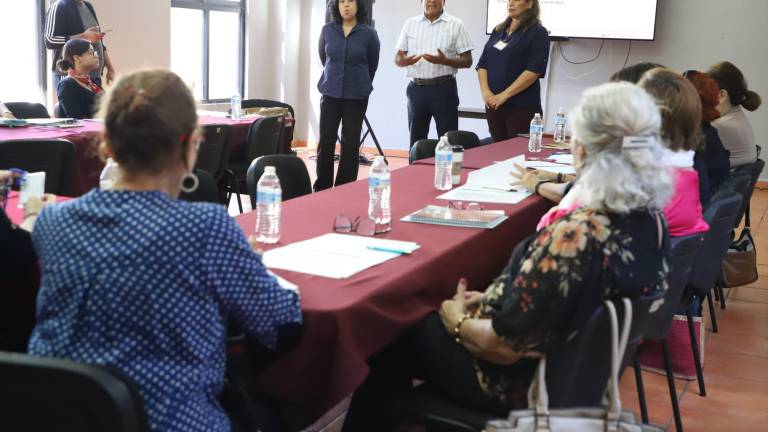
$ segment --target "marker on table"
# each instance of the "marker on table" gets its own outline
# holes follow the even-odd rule
[[[374,246],[368,245],[367,249],[375,251],[390,253],[401,255],[408,255],[412,253],[411,251],[397,249],[389,248]]]

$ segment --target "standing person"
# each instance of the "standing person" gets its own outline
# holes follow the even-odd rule
[[[761,106],[761,98],[756,92],[749,90],[743,73],[732,63],[724,61],[710,67],[708,74],[717,82],[720,91],[719,96],[720,102],[717,108],[721,116],[712,123],[717,130],[725,148],[730,151],[730,166],[734,168],[757,161],[757,149],[753,129],[741,107],[753,112]]]
[[[458,92],[455,76],[459,69],[468,68],[472,65],[472,57],[473,43],[462,21],[450,15],[444,10],[445,0],[422,0],[423,14],[408,19],[404,25],[397,43],[396,66],[407,68],[407,75],[411,80],[407,88],[410,147],[418,140],[427,138],[431,120],[434,116],[438,135],[441,136],[450,131],[458,129],[458,109],[459,103]]]
[[[318,84],[318,89],[322,95],[320,107],[320,140],[317,152],[317,178],[313,190],[318,191],[355,181],[358,175],[360,138],[363,122],[367,108],[369,96],[373,89],[372,83],[378,66],[380,49],[380,42],[376,31],[365,23],[368,17],[366,0],[329,0],[327,8],[332,21],[323,27],[319,41],[319,56],[324,68],[322,76]],[[334,183],[333,163],[338,129],[342,123],[341,152],[338,172]]]
[[[93,44],[100,61],[98,68],[91,72],[91,76],[94,82],[100,86],[102,85],[102,74],[106,71],[106,83],[111,84],[115,75],[115,71],[103,41],[105,33],[101,31],[94,7],[89,1],[81,0],[58,0],[51,5],[47,12],[44,37],[47,48],[53,50],[53,85],[55,89],[66,73],[62,74],[57,68],[57,63],[62,57],[64,45],[69,39],[84,39]]]
[[[68,74],[58,83],[57,94],[62,113],[66,117],[81,119],[94,117],[94,109],[96,102],[96,96],[103,92],[102,88],[94,82],[90,73],[99,66],[99,60],[93,46],[88,41],[81,39],[72,39],[65,44],[62,58],[57,65],[60,72]]]
[[[477,66],[478,77],[487,114],[487,119],[491,136],[496,142],[512,138],[529,130],[529,123],[536,113],[542,113],[539,79],[545,76],[549,55],[549,38],[547,29],[541,26],[539,0],[508,0],[508,18],[496,27],[485,46]]]

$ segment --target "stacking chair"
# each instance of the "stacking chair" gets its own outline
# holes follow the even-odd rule
[[[278,151],[279,147],[285,120],[283,115],[277,116],[263,117],[255,121],[250,127],[247,135],[246,146],[246,157],[244,162],[234,163],[227,164],[228,175],[231,175],[234,179],[228,189],[230,200],[233,193],[236,196],[240,213],[243,211],[241,199],[239,193],[247,193],[246,177],[248,168],[253,160],[259,157],[267,155],[275,155]]]
[[[45,192],[65,196],[73,196],[73,180],[75,172],[75,147],[70,141],[59,139],[53,140],[16,140],[0,142],[0,169],[17,168],[30,172],[37,172],[44,171],[46,175]]]
[[[141,397],[132,383],[117,372],[101,366],[82,364],[60,359],[35,357],[19,354],[0,352],[0,406],[3,413],[0,420],[3,430],[35,432],[61,431],[96,432],[104,431],[119,432],[149,432],[148,422]]]
[[[685,288],[690,277],[691,269],[703,240],[703,234],[688,236],[671,239],[670,258],[670,272],[668,276],[668,289],[664,296],[664,303],[656,313],[654,318],[648,322],[643,335],[645,339],[661,341],[665,368],[676,428],[677,431],[682,431],[682,422],[670,359],[667,334],[671,326],[677,309],[680,304]],[[643,424],[649,421],[639,356],[635,354],[633,363]]]
[[[744,173],[748,175],[750,179],[750,181],[743,196],[742,204],[736,219],[735,224],[737,227],[743,218],[745,218],[745,226],[750,228],[750,205],[751,197],[758,181],[760,175],[765,167],[765,162],[759,158],[756,162],[740,167],[736,171],[736,173]]]
[[[6,106],[16,118],[20,119],[43,118],[51,118],[45,106],[39,103],[19,102],[5,102]]]
[[[487,137],[480,140],[479,145],[482,146],[492,144],[495,142],[492,137]]]
[[[217,204],[222,204],[219,188],[216,181],[213,176],[204,170],[196,169],[194,174],[198,177],[199,183],[198,188],[191,193],[181,192],[179,196],[180,199],[191,202],[201,202]]]
[[[411,147],[409,155],[409,164],[413,164],[418,160],[430,158],[435,156],[435,150],[437,145],[439,141],[434,139],[420,139]]]
[[[461,145],[465,150],[473,148],[480,146],[480,140],[478,136],[473,132],[467,131],[458,130],[454,131],[449,131],[446,135],[451,145]]]
[[[312,187],[310,177],[305,164],[301,158],[293,155],[270,155],[257,158],[251,164],[247,172],[247,186],[252,205],[255,209],[257,185],[263,173],[266,166],[274,166],[282,188],[282,200],[285,201],[312,193]]]
[[[226,171],[226,165],[229,155],[228,143],[230,131],[230,127],[226,125],[207,125],[203,127],[204,140],[199,147],[197,160],[195,168],[198,170],[202,170],[212,175],[218,186],[219,190],[219,194],[222,198],[220,203],[224,204],[228,201],[225,199],[226,191],[233,188],[234,177],[229,175]]]
[[[243,109],[252,108],[266,108],[279,107],[288,109],[295,123],[296,116],[294,108],[289,104],[279,101],[264,99],[250,99],[242,101],[241,105]],[[296,154],[291,149],[291,144],[293,140],[293,127],[290,131],[290,135],[286,135],[288,129],[283,129],[283,135],[281,138],[281,143],[278,149],[278,153],[287,153]]]

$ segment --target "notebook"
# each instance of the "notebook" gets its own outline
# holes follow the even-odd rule
[[[465,210],[453,209],[445,207],[431,205],[408,215],[401,219],[400,221],[450,226],[475,228],[492,229],[508,218],[502,210]]]

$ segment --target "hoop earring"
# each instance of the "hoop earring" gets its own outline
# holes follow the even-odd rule
[[[190,193],[194,192],[198,189],[199,185],[199,179],[197,175],[192,172],[190,172],[183,175],[181,179],[180,186],[180,190],[185,193]]]

